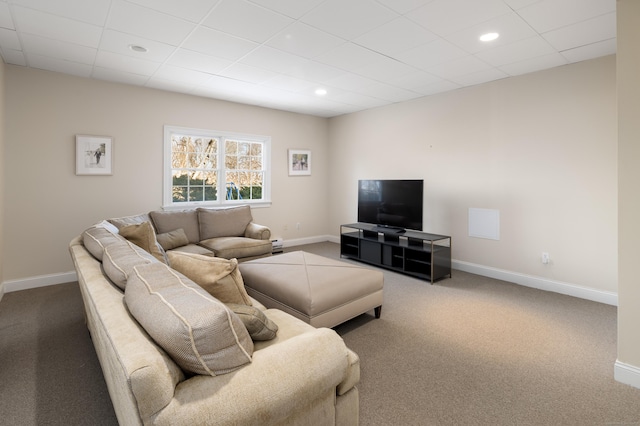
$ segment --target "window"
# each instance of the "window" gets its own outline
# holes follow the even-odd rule
[[[164,207],[187,207],[192,205],[257,204],[270,202],[270,138],[263,136],[235,134],[225,132],[165,126]]]

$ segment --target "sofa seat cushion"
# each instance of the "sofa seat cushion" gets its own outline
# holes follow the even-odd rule
[[[157,233],[160,234],[167,233],[182,228],[190,243],[195,244],[199,243],[200,237],[197,210],[186,210],[184,211],[151,211],[149,214],[152,220]]]
[[[177,252],[197,254],[214,257],[215,254],[212,250],[197,244],[193,244],[189,243],[189,244],[172,249],[167,251],[167,255],[170,252]]]
[[[227,258],[226,259],[262,256],[271,254],[272,250],[272,244],[270,240],[258,240],[241,237],[218,237],[201,241],[200,245],[213,251],[217,257]]]
[[[231,303],[247,305],[252,305],[251,300],[245,289],[243,280],[238,267],[237,259],[228,259],[213,257],[197,254],[173,251],[168,253],[169,260],[172,268],[183,274],[193,281],[217,299],[224,303]]]
[[[124,300],[131,313],[147,332],[174,360],[183,370],[197,374],[216,376],[228,373],[250,362],[253,354],[253,342],[241,320],[227,307],[185,276],[173,270],[166,265],[157,262],[152,264],[135,267],[127,283]]]
[[[200,237],[203,240],[219,237],[232,236],[244,236],[247,225],[252,221],[251,208],[247,205],[237,207],[218,209],[197,208],[197,211],[199,223]]]

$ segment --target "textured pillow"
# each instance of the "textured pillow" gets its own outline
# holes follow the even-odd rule
[[[120,288],[124,290],[130,274],[135,266],[152,263],[155,263],[155,259],[147,252],[139,248],[127,241],[123,241],[108,246],[104,248],[103,265],[104,272],[111,281]]]
[[[224,303],[232,303],[248,305],[252,304],[244,286],[244,282],[240,273],[236,259],[224,259],[198,254],[175,251],[171,251],[167,253],[172,268],[185,275],[217,299]]]
[[[183,275],[174,271],[166,265],[156,262],[152,264],[135,267],[127,283],[124,298],[130,312],[147,332],[174,360],[183,370],[194,373],[214,376],[230,372],[250,362],[253,352],[253,342],[242,322],[231,310]]]
[[[123,226],[119,231],[119,234],[125,238],[151,254],[157,259],[163,263],[167,263],[164,251],[157,241],[155,232],[150,222],[141,222],[143,223]]]
[[[200,234],[200,239],[204,240],[219,237],[237,237],[244,236],[245,230],[252,219],[250,206],[246,205],[237,207],[221,209],[211,209],[197,208]]]
[[[200,240],[198,218],[196,210],[175,211],[160,211],[158,210],[149,212],[158,235],[169,232],[182,228],[190,243],[197,244]]]
[[[122,238],[103,227],[99,226],[95,226],[84,231],[82,236],[83,240],[83,244],[88,251],[97,259],[101,261],[103,260],[104,250],[106,246],[116,243],[125,242]]]
[[[125,226],[134,224],[138,224],[150,221],[150,215],[145,213],[141,214],[123,217],[117,218],[108,219],[108,222],[115,226],[115,227],[119,229]]]
[[[279,327],[267,317],[263,311],[253,306],[250,306],[230,303],[226,305],[240,318],[253,340],[260,341],[273,339],[276,335]]]
[[[188,238],[182,228],[180,228],[169,232],[163,233],[156,236],[158,242],[164,250],[170,250],[190,244]]]

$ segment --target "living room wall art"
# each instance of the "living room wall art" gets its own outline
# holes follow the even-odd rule
[[[311,175],[311,150],[288,149],[288,156],[289,176]]]
[[[76,135],[76,175],[112,175],[113,157],[113,138],[104,136]]]

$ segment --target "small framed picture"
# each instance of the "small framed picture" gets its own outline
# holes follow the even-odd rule
[[[112,175],[113,157],[113,138],[102,136],[76,135],[76,175]]]
[[[307,175],[311,175],[311,150],[288,149],[288,158],[289,176]]]

